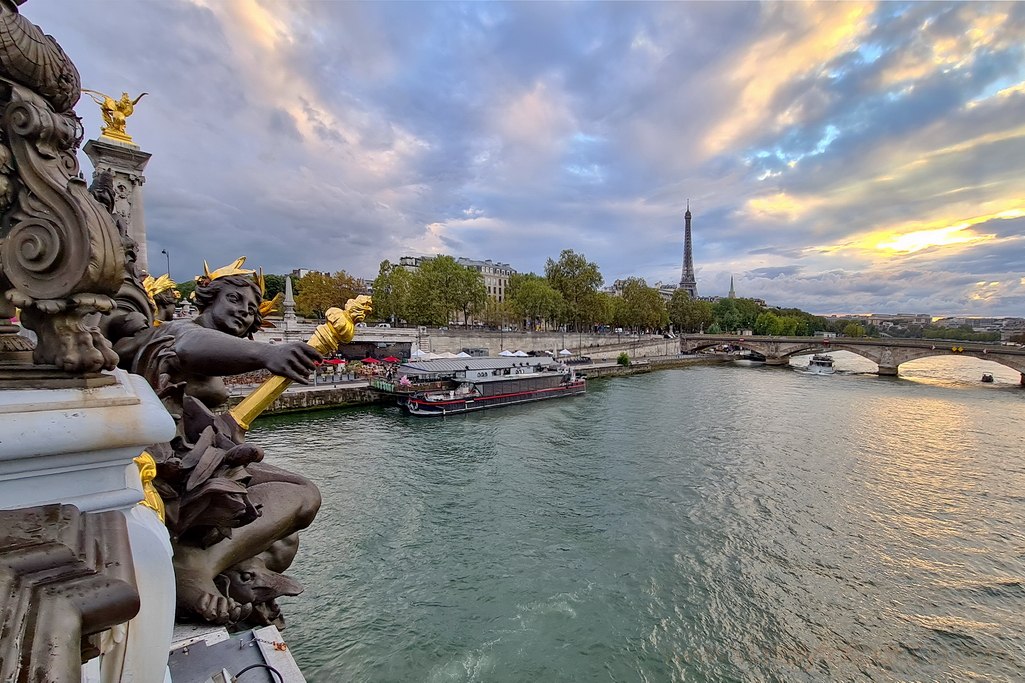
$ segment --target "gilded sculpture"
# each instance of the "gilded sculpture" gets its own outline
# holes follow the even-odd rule
[[[135,106],[148,93],[144,92],[133,100],[125,91],[118,100],[98,91],[83,88],[82,92],[86,93],[100,107],[104,125],[101,129],[101,135],[111,139],[134,144],[131,136],[126,133],[126,121],[134,112]]]
[[[204,263],[204,274],[196,279],[195,303],[200,312],[196,319],[177,319],[151,325],[116,343],[122,366],[147,378],[178,424],[177,436],[169,443],[155,444],[147,449],[157,466],[153,484],[163,502],[165,521],[172,539],[179,615],[222,624],[251,623],[284,625],[275,598],[299,593],[301,585],[284,575],[298,548],[298,532],[311,523],[321,503],[317,486],[303,476],[263,463],[263,449],[244,441],[251,420],[264,409],[293,381],[304,383],[322,356],[353,338],[355,327],[371,310],[368,296],[350,300],[344,309],[330,309],[327,323],[319,327],[309,343],[265,344],[250,338],[262,323],[263,277],[244,267],[244,257],[231,264],[212,271]],[[222,377],[264,369],[275,375],[229,413],[217,412],[228,396]]]

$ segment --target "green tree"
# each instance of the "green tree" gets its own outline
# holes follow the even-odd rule
[[[471,312],[482,309],[487,297],[482,275],[478,272],[458,264],[452,256],[442,255],[431,259],[425,259],[411,280],[409,309],[412,319],[418,324],[442,325],[447,323],[452,313],[456,311],[463,311],[467,323]]]
[[[359,283],[351,276],[344,271],[339,271],[331,275],[320,273],[312,272],[299,279],[298,284],[299,293],[295,296],[297,310],[301,315],[321,318],[329,307],[342,307],[348,299],[355,297],[360,288]]]
[[[390,319],[394,325],[401,319],[408,319],[407,310],[410,300],[413,275],[410,271],[398,264],[393,264],[387,260],[383,260],[379,267],[379,273],[373,284],[374,292],[373,299],[374,314],[382,319]]]
[[[714,317],[722,329],[732,331],[744,328],[753,328],[758,317],[765,309],[752,299],[740,298],[726,298],[720,300],[713,305]]]
[[[587,261],[586,257],[571,250],[563,250],[557,262],[549,258],[546,262],[545,276],[553,287],[561,293],[566,303],[566,312],[568,319],[573,321],[575,330],[581,330],[581,323],[585,318],[585,305],[594,301],[588,298],[596,293],[604,280],[596,263]]]
[[[457,288],[453,296],[463,313],[463,320],[469,325],[471,313],[475,315],[483,311],[489,298],[482,274],[477,270],[466,267],[461,267],[462,269],[457,280]]]
[[[624,317],[629,327],[636,330],[647,329],[660,329],[667,326],[669,318],[665,303],[658,291],[648,286],[642,278],[631,277],[626,280],[623,289],[622,299],[624,304]]]
[[[494,298],[488,297],[485,303],[482,311],[478,314],[479,318],[483,320],[485,324],[491,327],[504,327],[510,322],[514,322],[517,316],[516,312],[512,305],[507,301],[499,301]]]
[[[542,323],[557,320],[562,313],[564,306],[562,294],[553,288],[547,279],[532,273],[511,275],[507,291],[507,300],[513,310],[524,319],[528,320],[531,329],[537,329]]]
[[[782,334],[781,329],[781,319],[772,312],[768,311],[759,315],[753,327],[754,334],[759,335],[778,335]]]
[[[176,289],[181,293],[181,301],[191,301],[191,295],[195,292],[196,281],[193,279],[178,283],[177,284]]]
[[[597,292],[587,298],[587,303],[585,307],[589,319],[596,324],[605,325],[613,325],[620,314],[620,311],[623,305],[622,298],[605,292]]]
[[[847,337],[865,337],[865,330],[863,326],[859,324],[851,322],[846,324],[843,329],[843,335]]]
[[[673,294],[669,304],[670,319],[680,331],[692,333],[710,329],[714,319],[713,307],[711,303],[692,298],[686,290],[676,289]]]
[[[285,288],[285,276],[273,274],[267,274],[264,276],[265,288],[264,298],[270,300],[279,293],[284,294]]]

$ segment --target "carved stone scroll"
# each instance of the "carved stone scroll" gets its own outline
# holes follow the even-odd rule
[[[95,312],[110,310],[122,277],[124,257],[117,228],[111,216],[94,200],[80,174],[76,154],[82,135],[82,127],[72,108],[80,95],[78,71],[55,42],[18,14],[10,2],[0,2],[0,219],[0,290],[7,301],[23,309],[22,324],[35,332],[39,340],[32,359],[38,364],[51,364],[64,371],[82,373],[114,368],[118,359],[93,323],[84,322]]]

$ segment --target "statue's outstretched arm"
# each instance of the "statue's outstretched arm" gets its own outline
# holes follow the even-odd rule
[[[175,351],[182,369],[191,374],[214,376],[234,375],[264,369],[297,382],[307,383],[309,374],[315,369],[315,362],[321,360],[321,355],[309,345],[301,342],[273,345],[240,338],[206,328],[198,326],[180,334],[175,343]]]

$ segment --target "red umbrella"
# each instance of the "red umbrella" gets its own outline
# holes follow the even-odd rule
[[[362,361],[363,363],[376,364],[381,362],[377,359],[370,357],[366,358],[365,357]]]
[[[328,359],[323,362],[325,363],[333,365],[343,364],[344,362],[343,360],[339,359]]]
[[[387,363],[395,363],[400,362],[400,359],[393,356],[389,356],[384,358],[383,361]]]

